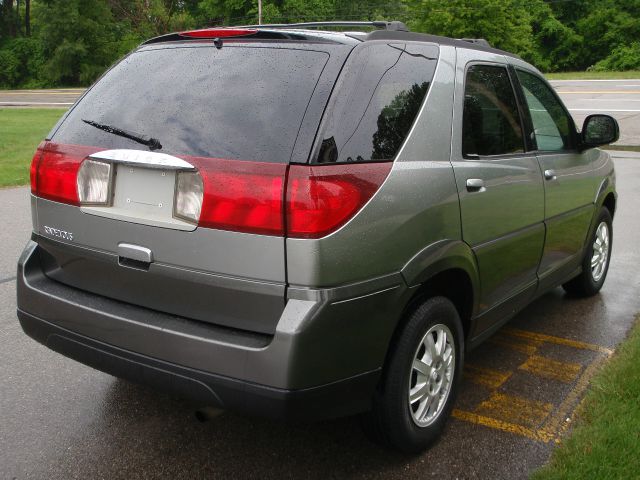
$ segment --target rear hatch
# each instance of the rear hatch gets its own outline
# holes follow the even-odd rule
[[[264,42],[231,42],[191,41],[154,44],[141,48],[112,68],[74,107],[39,148],[32,166],[34,227],[46,276],[59,282],[106,297],[200,321],[271,335],[285,306],[284,198],[288,165],[293,157],[306,158],[337,71],[352,47],[348,45]]]

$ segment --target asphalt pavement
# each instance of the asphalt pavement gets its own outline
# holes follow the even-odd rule
[[[48,89],[26,90],[0,90],[0,107],[30,107],[53,108],[70,108],[85,90],[81,88],[74,88],[72,89]]]
[[[635,208],[640,202],[640,155],[614,152],[618,178],[619,206],[614,222],[614,243],[611,267],[602,293],[590,299],[568,299],[560,288],[538,299],[495,336],[468,356],[463,388],[455,412],[440,442],[421,456],[408,456],[389,452],[369,442],[361,432],[356,419],[348,418],[313,424],[286,424],[226,413],[204,424],[193,416],[197,405],[106,375],[61,356],[30,339],[21,331],[15,313],[15,263],[30,232],[28,188],[0,189],[0,240],[3,250],[0,269],[0,478],[45,479],[226,478],[474,478],[509,479],[526,478],[530,472],[546,462],[553,448],[571,428],[571,415],[588,385],[589,378],[625,336],[640,308],[640,250],[637,246],[640,233],[640,219]]]
[[[624,145],[640,146],[640,79],[634,80],[574,80],[550,81],[573,116],[577,126],[581,128],[585,117],[590,114],[602,113],[611,115],[618,120],[620,125],[621,135],[617,144]]]

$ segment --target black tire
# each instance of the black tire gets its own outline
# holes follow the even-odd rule
[[[608,271],[610,261],[613,238],[612,219],[611,214],[606,207],[602,207],[598,215],[593,231],[589,237],[585,255],[582,264],[582,273],[563,285],[564,290],[570,295],[578,297],[585,297],[592,296],[598,293],[604,284]],[[598,228],[604,222],[608,228],[608,246],[606,256],[606,264],[600,277],[595,280],[591,264],[594,252],[594,245],[598,232]]]
[[[443,297],[432,297],[420,304],[409,313],[406,321],[399,331],[386,362],[382,378],[373,400],[372,410],[362,417],[363,429],[373,440],[386,446],[407,453],[419,453],[431,445],[440,435],[453,407],[460,382],[464,357],[464,341],[462,324],[457,311],[451,301]],[[443,397],[442,407],[433,410],[433,417],[427,426],[419,426],[414,419],[423,404],[421,403],[415,408],[409,404],[409,388],[417,386],[417,372],[412,368],[415,355],[426,355],[423,340],[428,332],[435,339],[440,338],[437,332],[445,332],[447,338],[451,334],[450,346],[455,344],[455,354],[449,353],[455,363],[448,371],[452,373],[448,395]],[[431,361],[435,366],[446,363],[444,354],[441,361]],[[437,378],[446,378],[435,373],[433,381],[437,386]],[[442,324],[449,329],[449,334],[442,328]]]

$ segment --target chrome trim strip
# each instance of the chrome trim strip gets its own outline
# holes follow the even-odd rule
[[[110,161],[114,163],[141,166],[148,168],[179,170],[195,170],[194,166],[184,160],[174,156],[163,153],[128,149],[114,149],[94,153],[88,158]]]

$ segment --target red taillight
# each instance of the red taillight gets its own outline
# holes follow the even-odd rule
[[[202,227],[270,235],[284,235],[283,220],[283,196],[284,182],[287,165],[277,164],[194,157],[187,157],[188,161],[195,165],[203,178],[203,202],[198,225]]]
[[[31,191],[33,194],[37,194],[37,178],[38,166],[42,155],[46,145],[46,141],[42,141],[38,146],[36,151],[33,156],[30,168],[30,177]]]
[[[231,37],[252,35],[258,32],[254,29],[221,28],[213,28],[211,29],[204,29],[180,32],[181,37],[182,36],[193,38],[216,38]]]
[[[292,165],[188,156],[184,158],[195,167],[202,178],[201,194],[202,202],[197,221],[199,227],[296,238],[320,238],[334,232],[350,220],[371,198],[388,176],[393,163],[365,163],[314,165]],[[42,198],[74,205],[80,205],[78,193],[78,172],[84,159],[102,148],[76,145],[67,145],[43,142],[34,156],[30,171],[32,192]],[[197,213],[193,213],[192,221],[196,221]],[[184,197],[181,202],[186,205]]]
[[[286,202],[287,236],[301,238],[320,238],[338,229],[353,217],[376,192],[388,175],[393,163],[354,163],[311,166],[292,165],[289,171]]]
[[[34,194],[40,197],[59,202],[75,205],[79,205],[77,186],[77,173],[84,158],[100,149],[100,148],[75,145],[62,145],[46,142],[39,146],[31,166],[31,187]]]

